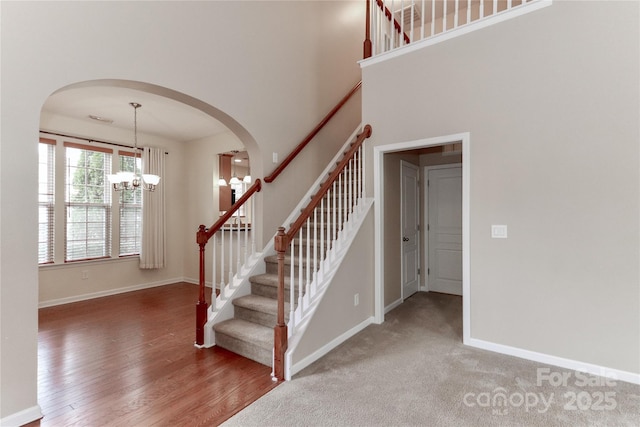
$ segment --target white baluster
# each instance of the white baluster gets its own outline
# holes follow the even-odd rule
[[[404,5],[404,0],[401,0],[400,3],[400,39],[399,46],[405,45],[404,44],[404,36],[403,38],[404,32],[404,12],[405,14]],[[392,19],[395,19],[395,15],[392,15]],[[392,9],[392,14],[394,10],[396,9]]]
[[[342,197],[344,200],[344,217],[342,223],[342,230],[345,230],[347,221],[348,221],[349,217],[348,193],[348,172],[344,170],[341,174],[344,178],[342,189]],[[347,170],[348,168],[348,162],[347,164]]]
[[[350,178],[351,168],[351,160],[349,160],[344,170],[345,178],[345,197],[346,213],[345,223],[346,225],[351,218],[351,194],[350,190],[351,184]]]
[[[338,194],[338,231],[336,237],[336,243],[338,243],[339,242],[338,237],[340,236],[342,228],[343,221],[343,217],[342,200],[343,199],[342,194]],[[342,172],[338,177],[338,192],[342,191]]]
[[[294,314],[295,300],[294,292],[295,293],[294,273],[295,269],[294,267],[295,253],[295,242],[292,240],[290,244],[290,256],[291,260],[290,271],[290,298],[289,296],[290,303],[289,326],[288,331],[290,337],[296,325]]]
[[[480,10],[479,17],[481,20],[484,16],[484,8],[485,10],[484,4],[484,0],[480,0]]]
[[[435,10],[436,0],[431,0],[432,11],[431,18],[432,16],[431,23],[431,31],[430,36],[436,35],[435,34],[435,23],[436,17]]]
[[[217,256],[216,258],[217,252],[217,233],[213,235],[212,261],[212,295],[211,299],[212,303],[211,305],[213,313],[217,311],[217,297],[216,293],[217,273]]]
[[[354,178],[355,182],[354,187],[354,197],[356,201],[356,207],[361,202],[360,197],[360,186],[361,184],[359,176],[362,167],[361,160],[361,152],[360,154],[361,146],[356,151],[356,163],[354,167]]]
[[[303,278],[302,274],[303,270],[302,271],[303,249],[303,229],[301,228],[298,233],[299,253],[297,265],[298,271],[298,305],[300,316],[302,316],[303,312]],[[295,283],[291,283],[291,287],[295,287]]]
[[[221,272],[220,291],[220,295],[221,299],[226,299],[224,290],[225,286],[225,271],[224,273],[225,265],[225,237],[224,226],[220,229],[221,239]]]
[[[395,44],[396,34],[394,24],[394,19],[393,14],[391,18],[389,21],[390,29],[389,34],[391,39],[390,46],[390,50],[392,50],[395,48]],[[392,0],[390,10],[394,11],[395,9],[395,2],[396,1]]]
[[[498,2],[498,0],[493,0],[493,14],[494,16],[497,12]]]
[[[310,285],[311,279],[310,272],[311,274],[310,263],[311,262],[310,257],[311,252],[310,245],[311,241],[310,216],[306,222],[306,236],[307,240],[305,261],[305,265],[306,277],[305,294],[308,302],[311,296],[310,293]]]
[[[442,31],[443,33],[446,32],[447,28],[447,1],[443,1],[443,27]]]
[[[317,213],[318,209],[317,206],[314,210],[314,230],[313,253],[313,282],[316,283],[317,279],[317,270],[318,262],[317,264],[318,238],[318,231],[323,232],[323,229],[318,230],[318,224]]]
[[[466,22],[468,25],[471,21],[471,0],[467,0],[467,15]]]
[[[335,249],[335,245],[337,233],[337,212],[336,189],[336,181],[334,181],[332,185],[332,195],[333,199],[331,207],[331,214],[333,218],[333,224],[330,245],[331,243],[332,255],[333,253],[332,263],[335,259],[335,251],[332,249]]]
[[[365,156],[364,141],[361,147],[363,158],[361,175],[362,185],[362,197],[364,198],[366,195],[366,158]]]
[[[325,208],[324,210],[325,202],[324,204],[326,195],[321,201],[320,209],[321,211],[321,230],[322,230],[320,242],[321,259],[320,266],[320,276],[322,280],[324,273],[325,247],[324,245],[325,239],[325,234],[329,235],[328,234],[330,229],[327,221],[325,229]]]
[[[410,31],[409,36],[410,42],[414,42],[414,21],[413,16],[414,18],[415,2],[413,1],[411,2],[410,11]]]
[[[228,284],[230,290],[233,278],[233,230],[232,226],[230,226],[229,231],[229,250],[228,254],[229,258],[228,273]]]
[[[236,273],[239,276],[241,265],[240,252],[241,254],[241,246],[240,241],[241,243],[240,228],[240,212],[239,208],[236,212],[237,213],[236,220],[237,224],[236,225],[237,227],[236,231],[237,237],[236,241],[237,249],[237,254]]]
[[[512,0],[507,0],[507,10],[508,10],[512,8]]]
[[[253,196],[246,202],[250,205],[245,207],[245,213],[244,236],[244,265],[247,265],[249,258],[248,236],[249,232],[248,226],[249,222],[248,211],[247,213],[247,208],[253,204]]]
[[[454,28],[456,28],[458,27],[458,23],[459,5],[459,0],[455,0],[455,4],[454,21]]]
[[[252,197],[251,204],[251,222],[253,223],[253,227],[251,231],[251,256],[253,257],[255,254],[256,250],[255,237],[256,233],[255,226],[256,223],[255,218],[256,218],[255,213],[255,201],[254,197]]]
[[[424,39],[425,37],[425,10],[426,0],[422,0],[421,7],[421,12],[422,10],[421,17],[421,32],[420,39]]]

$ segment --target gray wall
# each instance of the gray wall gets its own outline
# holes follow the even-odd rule
[[[639,2],[570,2],[556,1],[550,7],[384,62],[363,67],[363,120],[373,126],[372,145],[381,145],[470,131],[470,184],[471,334],[472,338],[640,374],[639,179]],[[509,239],[490,240],[490,224],[508,224]]]

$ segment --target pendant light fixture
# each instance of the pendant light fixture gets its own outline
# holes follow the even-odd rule
[[[241,182],[237,176],[236,173],[236,169],[235,165],[236,161],[235,157],[239,151],[238,150],[234,150],[232,151],[233,155],[232,161],[233,165],[233,175],[229,182],[231,184],[238,184]]]
[[[154,191],[160,180],[159,175],[149,174],[137,174],[137,167],[138,150],[137,145],[137,109],[141,107],[140,103],[131,102],[130,104],[134,109],[134,171],[132,172],[119,171],[118,173],[108,175],[108,178],[111,183],[114,191],[133,190],[141,186],[145,190],[150,191]]]

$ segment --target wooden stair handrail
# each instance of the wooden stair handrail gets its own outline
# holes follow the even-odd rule
[[[310,216],[338,177],[342,172],[350,160],[353,155],[362,144],[366,138],[370,138],[372,131],[372,127],[367,124],[343,157],[329,177],[321,186],[318,192],[314,195],[309,203],[302,211],[298,218],[290,227],[287,233],[287,244],[291,241]]]
[[[366,59],[372,56],[372,44],[370,32],[370,22],[371,18],[370,11],[370,4],[371,0],[366,0],[366,10],[365,33],[365,38],[363,52],[363,58]],[[399,34],[403,34],[403,37],[406,44],[410,44],[410,39],[407,34],[402,32],[402,28],[398,21],[394,19],[392,14],[390,10],[385,6],[382,0],[376,0],[376,5],[382,10],[389,21],[393,18],[394,23],[394,27]]]
[[[211,237],[224,226],[224,225],[246,202],[254,193],[261,191],[262,184],[260,179],[256,179],[254,183],[227,212],[216,221],[208,230],[204,225],[200,225],[197,236],[197,244],[206,244]],[[201,241],[201,239],[207,239],[205,240]]]
[[[298,145],[272,173],[264,178],[265,183],[272,183],[279,175],[308,144],[330,120],[346,103],[360,88],[363,81],[359,81],[349,92],[322,120]]]
[[[370,137],[372,133],[372,128],[368,123],[352,144],[334,170],[330,173],[328,178],[320,187],[319,191],[314,195],[309,203],[302,211],[298,218],[290,227],[287,233],[284,227],[279,227],[276,235],[274,239],[274,247],[277,252],[278,268],[278,282],[277,295],[278,299],[277,308],[277,323],[274,329],[274,368],[273,376],[278,380],[284,380],[284,357],[288,344],[288,340],[287,325],[285,324],[284,305],[285,292],[284,285],[284,265],[285,253],[289,244],[293,239],[302,226],[309,218],[315,209],[339,176],[343,171],[355,153],[361,146],[366,138]]]
[[[208,306],[205,296],[205,247],[207,243],[214,234],[221,229],[226,222],[247,202],[254,193],[261,191],[262,184],[260,179],[256,179],[254,183],[233,206],[208,229],[204,225],[200,225],[196,237],[196,241],[199,246],[199,294],[198,301],[196,305],[196,345],[201,346],[204,344],[204,329],[207,319],[207,312]]]

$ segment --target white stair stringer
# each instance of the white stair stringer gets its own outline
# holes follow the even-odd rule
[[[294,319],[289,321],[288,328],[288,348],[285,354],[285,380],[289,381],[294,374],[301,370],[304,366],[293,366],[292,361],[297,347],[305,333],[308,326],[313,319],[316,310],[326,292],[332,283],[333,279],[363,223],[373,203],[373,198],[365,198],[360,200],[354,214],[345,224],[345,228],[337,240],[335,247],[329,250],[323,264],[323,272],[310,287],[312,295],[305,295],[308,300],[308,307],[305,303],[305,312],[301,313],[302,307],[298,306],[294,313]],[[351,336],[342,336],[340,341],[332,341],[329,347],[323,347],[322,353],[314,353],[313,358],[305,358],[305,366],[316,361]]]
[[[264,257],[268,256],[264,252],[257,252],[242,268],[240,273],[234,276],[230,285],[225,286],[225,291],[220,293],[225,297],[217,297],[208,309],[207,316],[207,321],[204,327],[204,343],[203,348],[209,348],[215,346],[215,333],[213,327],[215,324],[234,317],[234,309],[231,300],[250,294],[251,291],[249,278],[254,275],[264,273],[265,269]],[[273,250],[273,243],[271,243],[271,250]]]

